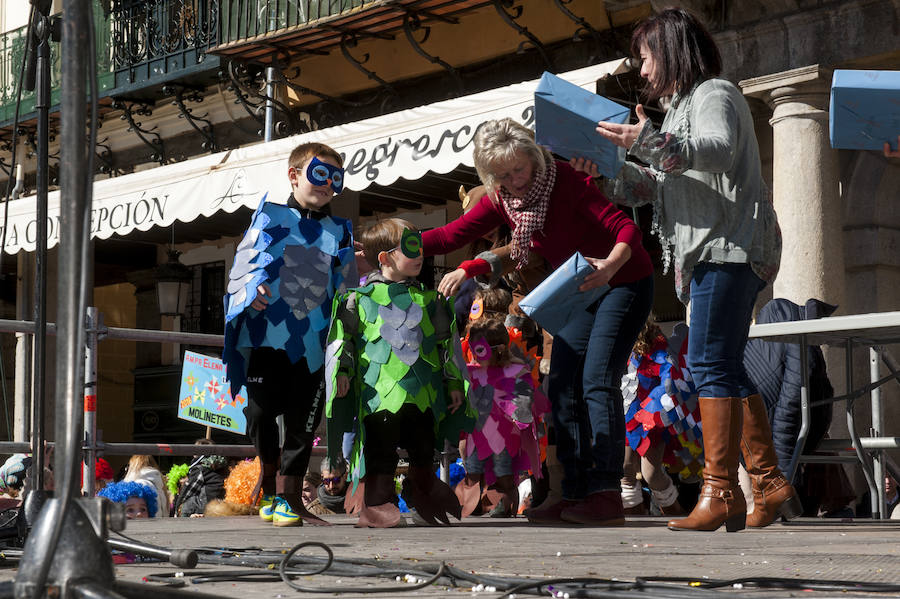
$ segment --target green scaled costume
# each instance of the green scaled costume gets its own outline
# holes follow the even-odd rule
[[[327,436],[329,454],[339,455],[344,432],[357,432],[349,464],[354,486],[366,473],[363,452],[366,437],[364,427],[355,425],[371,414],[381,411],[397,412],[404,404],[413,403],[423,412],[430,407],[435,418],[436,449],[443,450],[445,440],[455,445],[463,432],[472,431],[477,414],[466,399],[455,413],[448,412],[449,391],[458,390],[468,395],[468,373],[461,351],[452,305],[435,291],[427,290],[416,281],[390,282],[378,273],[370,276],[367,286],[351,290],[335,298],[325,360]],[[337,398],[335,394],[337,374],[346,374],[350,379],[350,389],[345,397]]]

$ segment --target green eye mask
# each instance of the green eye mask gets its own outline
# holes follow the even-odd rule
[[[422,251],[422,234],[418,231],[412,231],[408,229],[404,229],[401,239],[400,248],[403,254],[407,257],[412,259],[420,256]]]

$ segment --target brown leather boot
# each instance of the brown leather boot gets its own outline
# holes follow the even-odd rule
[[[356,527],[385,528],[405,526],[405,521],[398,507],[394,501],[396,495],[393,476],[383,474],[375,474],[365,476],[366,482],[364,489],[365,506],[360,510],[359,517]]]
[[[560,498],[554,502],[544,501],[540,506],[527,510],[525,514],[530,523],[541,524],[561,524],[565,522],[561,517],[561,513],[566,509],[576,506],[579,502],[574,500],[569,500]]]
[[[747,471],[751,480],[754,504],[754,509],[746,518],[746,525],[752,527],[764,527],[769,525],[780,515],[790,520],[802,515],[802,505],[790,483],[778,468],[777,459],[772,440],[772,435],[764,402],[760,395],[756,394],[742,399],[743,411],[743,423],[741,439],[741,446]]]
[[[724,523],[729,533],[745,529],[746,503],[739,487],[737,475],[740,450],[740,436],[742,417],[742,406],[740,398],[701,398],[699,399],[703,428],[703,440],[705,460],[704,483],[696,506],[686,519],[668,521],[668,528],[675,530],[715,531]]]
[[[567,522],[595,526],[609,527],[616,526],[623,526],[625,522],[625,517],[620,490],[609,490],[591,493],[582,501],[563,510],[560,515],[561,519]]]

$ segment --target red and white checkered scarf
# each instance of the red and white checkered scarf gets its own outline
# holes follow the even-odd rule
[[[557,168],[555,162],[552,158],[546,161],[547,165],[544,174],[536,179],[530,190],[524,198],[513,197],[503,186],[499,189],[498,194],[506,210],[514,224],[512,239],[511,257],[516,261],[516,269],[522,269],[528,262],[528,257],[533,233],[543,228],[550,197],[555,183]]]

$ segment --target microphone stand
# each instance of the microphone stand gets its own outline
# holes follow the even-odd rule
[[[51,100],[50,85],[50,41],[60,41],[59,22],[50,17],[51,2],[47,0],[31,0],[34,7],[31,39],[27,39],[28,57],[23,88],[34,92],[37,117],[37,140],[36,198],[37,206],[33,318],[35,325],[34,346],[32,417],[32,433],[31,437],[33,461],[29,475],[31,492],[26,496],[22,513],[27,524],[35,520],[46,496],[44,489],[45,441],[44,410],[46,391],[47,285],[47,238],[49,159],[49,113]]]

